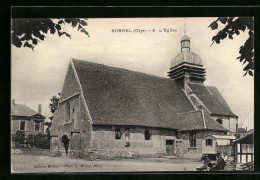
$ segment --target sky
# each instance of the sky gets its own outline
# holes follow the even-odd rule
[[[42,114],[47,117],[51,116],[49,108],[50,99],[53,95],[57,95],[62,89],[68,65],[71,59],[74,58],[107,65],[155,75],[167,78],[167,72],[169,72],[171,61],[180,51],[180,40],[184,33],[184,24],[186,24],[186,34],[190,37],[191,43],[191,51],[196,53],[201,56],[206,73],[206,78],[205,85],[216,86],[224,97],[234,113],[239,116],[239,120],[244,122],[243,128],[253,129],[254,125],[254,79],[250,76],[244,76],[243,65],[236,59],[239,55],[239,47],[242,46],[248,37],[248,32],[246,31],[238,36],[234,36],[234,40],[226,39],[219,44],[215,44],[211,45],[211,39],[219,30],[212,30],[208,27],[212,21],[218,18],[210,18],[118,18],[88,19],[86,29],[89,33],[90,37],[74,29],[67,25],[63,26],[64,30],[72,35],[71,39],[67,37],[60,37],[56,34],[54,35],[50,34],[46,35],[46,39],[38,44],[33,51],[28,48],[17,48],[12,45],[11,50],[11,95],[18,104],[24,104],[37,111],[38,104],[42,104]],[[112,32],[113,29],[129,29],[136,32]],[[173,32],[159,32],[165,28]],[[224,26],[219,24],[219,29]],[[141,30],[147,30],[143,33]]]

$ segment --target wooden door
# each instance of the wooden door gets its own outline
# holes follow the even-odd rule
[[[174,154],[174,140],[166,140],[166,156],[173,156]]]

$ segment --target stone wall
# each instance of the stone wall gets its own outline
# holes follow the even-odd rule
[[[226,133],[224,132],[204,130],[200,130],[202,131],[196,131],[196,147],[190,147],[189,136],[190,132],[189,131],[185,131],[181,132],[179,137],[182,139],[182,143],[179,143],[179,145],[182,149],[181,150],[182,153],[179,153],[179,156],[186,158],[193,159],[200,159],[202,156],[202,146],[203,140],[206,136],[211,135],[226,135]]]
[[[70,156],[74,157],[78,157],[80,156],[76,150],[90,148],[92,143],[92,127],[83,102],[83,98],[81,95],[77,95],[60,104],[54,115],[53,124],[51,128],[51,146],[52,154],[60,154],[58,155],[64,154],[64,145],[62,141],[62,136],[67,135],[69,142],[69,152]],[[74,118],[72,112],[71,115],[70,121],[66,122],[65,117],[66,103],[69,102],[71,110],[75,108],[75,113]]]
[[[219,115],[212,115],[212,117],[214,120],[221,119],[223,123],[222,122],[222,126],[229,130],[231,134],[236,132],[237,123],[237,119],[238,118],[234,117]]]
[[[166,155],[166,140],[174,140],[175,154],[176,152],[176,142],[175,144],[176,136],[176,132],[173,130],[158,129],[154,128],[149,128],[151,136],[150,140],[145,140],[145,136],[144,133],[147,128],[143,127],[128,127],[130,130],[130,139],[129,137],[130,146],[126,146],[126,141],[125,137],[123,133],[126,127],[120,126],[93,126],[93,149],[97,150],[99,158],[103,159],[116,158],[125,157],[123,158],[132,157],[161,157]],[[118,127],[122,133],[121,139],[115,139],[115,131]]]

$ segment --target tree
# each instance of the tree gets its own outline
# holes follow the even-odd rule
[[[56,110],[57,109],[59,100],[61,93],[58,93],[58,95],[59,97],[54,96],[50,99],[51,103],[50,102],[49,106],[51,113],[54,113]],[[48,118],[51,120],[53,119],[53,114],[51,117]]]
[[[245,124],[245,119],[244,118],[240,118],[238,125],[238,128],[242,128]]]
[[[73,28],[77,27],[78,31],[79,31],[85,34],[89,37],[89,34],[84,27],[88,25],[84,19],[76,18],[70,18],[58,19],[58,20],[57,24],[53,19],[47,18],[44,19],[12,19],[12,44],[18,48],[23,47],[21,46],[30,48],[34,51],[34,46],[38,44],[38,42],[43,41],[44,41],[45,37],[45,34],[58,34],[58,36],[62,36],[64,35],[70,38],[71,38],[71,35],[66,32],[62,30],[62,24],[70,24]]]
[[[218,19],[212,22],[209,26],[213,30],[214,30],[218,28],[218,22],[220,22],[225,25],[225,27],[219,31],[216,35],[212,37],[212,42],[211,46],[215,41],[218,44],[227,37],[229,37],[229,39],[233,39],[233,35],[238,35],[242,32],[244,32],[247,28],[249,36],[249,37],[244,44],[240,48],[239,52],[240,56],[236,58],[244,65],[246,63],[245,67],[243,69],[245,72],[244,77],[247,73],[248,74],[253,77],[254,63],[254,46],[253,48],[254,33],[253,18],[249,17],[248,18],[244,17],[237,17],[239,18],[231,17],[219,17]]]

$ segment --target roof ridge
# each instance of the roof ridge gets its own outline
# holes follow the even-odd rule
[[[204,115],[204,111],[202,109],[201,114],[202,112],[202,117],[204,128],[207,129]]]
[[[85,62],[98,65],[104,66],[110,68],[118,69],[130,72],[138,73],[143,74],[149,76],[156,77],[154,78],[159,78],[171,81],[176,81],[174,80],[169,78],[156,75],[151,74],[138,71],[130,70],[125,68],[110,66],[111,65],[106,65],[98,63],[96,63],[88,61],[78,59],[72,58],[72,61],[75,61],[73,60],[78,61]]]

